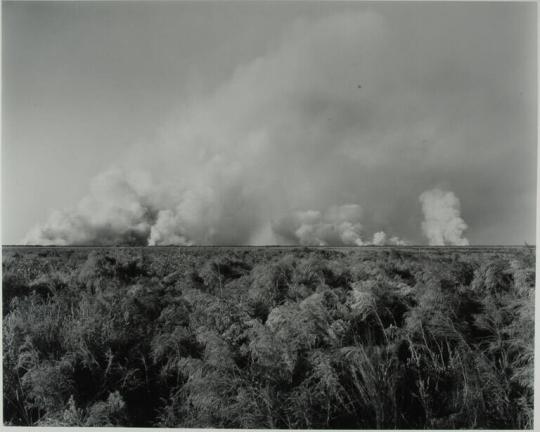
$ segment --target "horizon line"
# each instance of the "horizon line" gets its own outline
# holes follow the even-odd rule
[[[246,245],[234,244],[212,245],[195,244],[191,245],[107,245],[85,244],[63,245],[45,245],[35,244],[31,245],[11,244],[2,244],[2,247],[15,247],[28,248],[32,247],[45,248],[75,248],[79,247],[84,248],[138,248],[142,247],[153,248],[194,248],[198,247],[217,248],[235,247],[236,248],[466,248],[509,247],[513,248],[518,247],[536,247],[536,244],[525,243],[523,244],[491,244],[463,245],[423,245],[419,244],[403,245],[311,245]]]

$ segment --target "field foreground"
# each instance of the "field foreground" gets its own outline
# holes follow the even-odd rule
[[[175,248],[82,248],[3,247],[3,365],[4,423],[14,425],[72,426],[133,426],[266,428],[531,428],[533,412],[533,357],[535,256],[534,248]]]

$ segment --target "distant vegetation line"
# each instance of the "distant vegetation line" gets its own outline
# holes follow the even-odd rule
[[[234,244],[228,245],[156,245],[152,246],[148,245],[94,245],[90,244],[72,245],[27,245],[3,244],[2,247],[7,248],[142,248],[140,247],[160,249],[161,248],[292,248],[335,249],[465,249],[463,250],[494,248],[513,248],[536,247],[536,244],[525,244],[493,245],[470,245],[466,246],[444,245],[432,246],[434,245],[372,245],[352,246],[348,245],[344,246],[305,245],[238,245]]]

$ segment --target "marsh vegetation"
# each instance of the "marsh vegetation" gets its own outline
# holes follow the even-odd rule
[[[535,252],[532,248],[421,248],[22,248],[3,248],[3,366],[4,422],[9,425],[276,428],[531,428],[533,412],[533,355]]]

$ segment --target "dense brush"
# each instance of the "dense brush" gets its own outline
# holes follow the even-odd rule
[[[531,428],[533,419],[534,305],[534,249],[476,253],[414,251],[403,249],[373,251],[316,249],[228,251],[195,248],[160,251],[120,249],[86,251],[54,250],[54,260],[42,249],[37,255],[30,250],[4,255],[3,361],[4,421],[12,425],[73,426],[143,426],[257,428]]]

